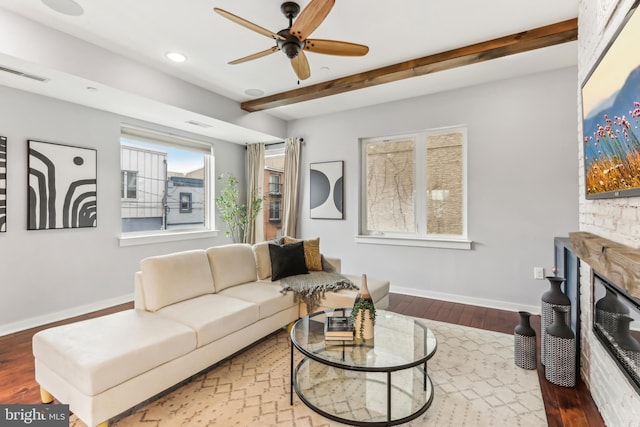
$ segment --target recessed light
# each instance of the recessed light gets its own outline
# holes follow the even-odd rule
[[[84,11],[81,5],[73,0],[41,0],[43,4],[53,10],[66,15],[73,16],[79,16],[83,15]]]
[[[177,52],[167,52],[165,55],[168,59],[176,63],[180,63],[184,62],[188,59],[187,58],[184,54]]]
[[[264,94],[264,91],[263,91],[259,89],[251,88],[253,89],[249,89],[245,90],[245,94],[252,97],[261,96]]]

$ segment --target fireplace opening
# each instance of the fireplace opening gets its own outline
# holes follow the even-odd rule
[[[632,297],[605,278],[595,272],[593,283],[593,331],[628,379],[638,393],[640,394],[640,299]]]

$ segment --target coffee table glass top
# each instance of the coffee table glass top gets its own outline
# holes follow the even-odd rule
[[[326,364],[353,370],[364,370],[368,372],[396,370],[417,365],[427,360],[435,353],[437,345],[435,336],[427,327],[410,317],[383,310],[376,310],[376,317],[373,341],[368,340],[361,344],[339,341],[325,341],[324,330],[324,323],[326,316],[349,316],[351,309],[336,309],[315,313],[296,322],[291,332],[291,338],[295,346],[305,355]]]

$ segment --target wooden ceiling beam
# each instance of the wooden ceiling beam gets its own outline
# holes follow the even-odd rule
[[[248,101],[241,103],[241,109],[250,112],[254,112],[311,100],[386,83],[477,63],[506,56],[565,43],[577,40],[578,32],[577,18],[568,20],[499,38],[431,55],[320,83]]]

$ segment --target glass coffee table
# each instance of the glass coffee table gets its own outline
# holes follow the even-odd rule
[[[293,404],[293,389],[305,404],[318,413],[332,420],[352,425],[365,426],[380,425],[398,425],[416,418],[427,410],[433,399],[433,386],[427,372],[427,361],[436,353],[437,341],[432,331],[412,318],[384,310],[376,310],[374,338],[363,343],[344,341],[324,341],[324,321],[327,316],[350,316],[350,307],[314,313],[298,320],[291,329],[291,378],[290,403]],[[294,368],[294,347],[304,356]]]

